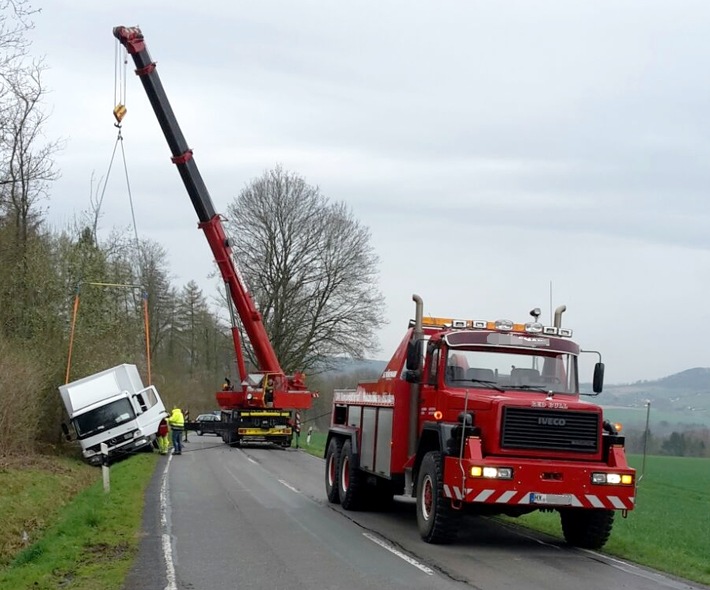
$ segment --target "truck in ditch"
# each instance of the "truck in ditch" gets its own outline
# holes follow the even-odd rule
[[[132,364],[123,364],[59,386],[59,392],[75,435],[81,447],[84,461],[96,466],[144,449],[149,449],[155,439],[159,423],[167,414],[159,393],[153,385],[145,387],[136,366]],[[62,424],[65,436],[71,438],[69,426]],[[102,444],[106,446],[102,454]]]
[[[466,514],[519,516],[537,510],[559,512],[565,541],[581,548],[600,548],[609,539],[616,511],[625,514],[634,508],[636,476],[626,460],[623,437],[615,425],[604,419],[601,407],[580,398],[578,359],[582,352],[569,329],[562,327],[563,305],[556,310],[552,326],[539,323],[539,309],[532,310],[532,322],[476,320],[424,317],[422,299],[415,294],[416,314],[406,334],[378,381],[359,384],[356,389],[335,391],[325,455],[325,487],[328,500],[349,509],[386,508],[396,494],[415,497],[417,525],[422,538],[429,543],[453,542]],[[600,354],[594,370],[592,391],[597,394],[602,391],[604,366]]]

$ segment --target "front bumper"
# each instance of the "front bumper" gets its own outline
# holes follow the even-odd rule
[[[488,457],[481,461],[464,460],[460,463],[457,457],[445,457],[444,495],[453,500],[469,504],[510,505],[528,508],[549,508],[572,507],[592,509],[633,510],[635,503],[635,470],[628,468],[615,468],[602,463],[582,463],[567,461],[514,460]],[[591,484],[592,472],[632,475],[633,483],[628,485]],[[512,479],[500,479],[471,476],[471,469],[476,466],[512,468]]]

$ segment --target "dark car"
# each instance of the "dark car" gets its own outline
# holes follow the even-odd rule
[[[216,427],[220,420],[220,416],[213,413],[201,414],[196,418],[196,422],[199,423],[199,427],[196,431],[197,435],[201,436],[206,433],[210,433],[219,435],[220,431]]]

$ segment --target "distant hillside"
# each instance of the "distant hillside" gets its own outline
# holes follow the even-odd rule
[[[699,424],[710,426],[710,368],[692,368],[657,380],[649,381],[639,381],[631,384],[607,385],[597,401],[604,406],[616,410],[627,409],[625,420],[628,423],[645,421],[645,408],[648,400],[651,404],[652,422],[664,421],[670,423]]]
[[[651,422],[673,425],[677,424],[710,426],[710,368],[692,368],[657,380],[649,381],[640,381],[629,384],[606,384],[603,393],[596,397],[586,398],[605,407],[605,414],[613,420],[618,420],[628,425],[639,425],[645,423],[647,400],[651,401]],[[367,372],[371,375],[379,374],[386,368],[387,361],[364,359],[360,360],[346,359],[339,359],[336,367],[325,375],[355,375]],[[591,384],[581,384],[581,391],[591,392]]]

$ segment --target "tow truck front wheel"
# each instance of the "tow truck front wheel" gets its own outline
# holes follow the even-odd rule
[[[422,538],[425,542],[437,544],[446,544],[451,542],[455,539],[457,532],[457,515],[452,508],[450,499],[445,497],[443,491],[443,461],[440,451],[430,451],[424,456],[418,473],[416,506],[418,528]]]
[[[342,448],[342,440],[336,437],[330,440],[326,454],[325,469],[325,483],[327,498],[330,503],[336,504],[340,503],[338,486],[339,478],[339,466]]]
[[[586,509],[570,508],[568,509],[560,509],[561,522],[564,538],[570,545],[588,549],[600,549],[607,541],[611,533],[614,517],[614,511],[601,509]]]

